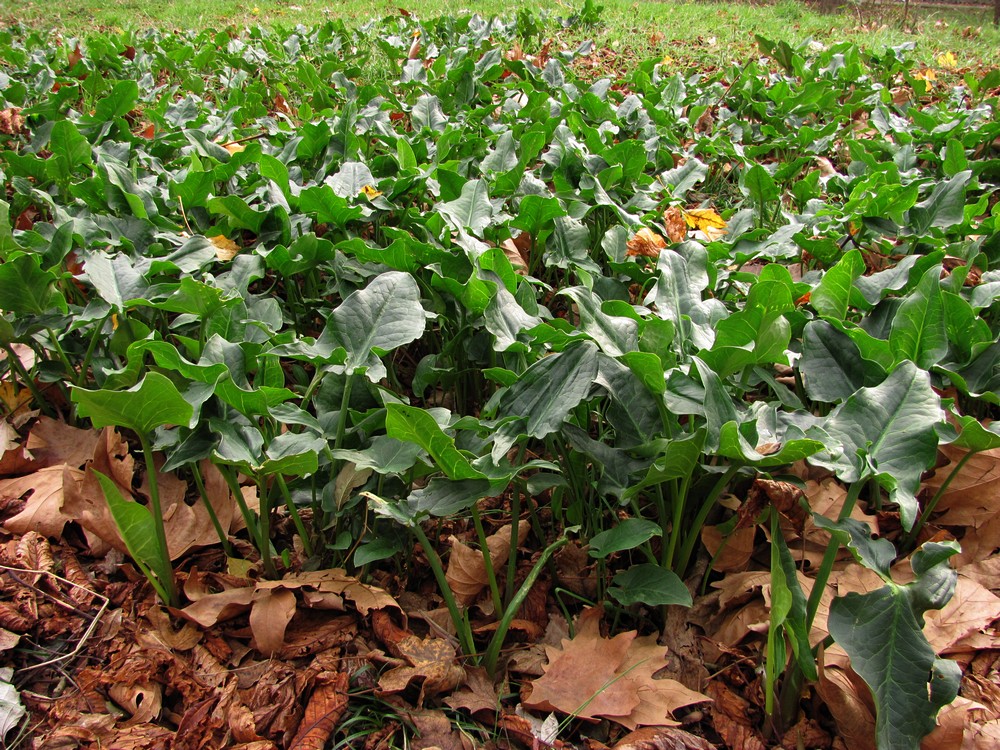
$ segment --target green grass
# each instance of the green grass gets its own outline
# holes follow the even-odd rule
[[[585,30],[562,31],[555,19],[578,13],[583,3],[541,0],[523,6],[550,14],[544,34],[568,45],[585,37],[594,40],[608,69],[626,67],[640,59],[666,55],[684,65],[703,68],[722,66],[757,54],[755,34],[795,44],[810,38],[824,44],[849,40],[872,50],[915,41],[918,57],[930,65],[942,52],[953,51],[960,66],[992,66],[1000,56],[1000,31],[991,24],[992,8],[962,12],[937,9],[912,9],[906,29],[902,23],[902,6],[846,5],[835,14],[821,14],[794,0],[784,0],[778,4],[639,2],[632,0],[602,0],[599,23]],[[167,30],[238,27],[257,25],[284,27],[341,19],[353,26],[399,14],[401,8],[424,19],[467,11],[486,15],[511,14],[518,7],[498,0],[468,0],[460,4],[438,0],[373,0],[226,0],[207,3],[197,0],[73,0],[57,5],[36,0],[7,0],[0,22],[57,30],[69,35],[84,35],[96,29],[107,30],[131,27],[155,27]]]

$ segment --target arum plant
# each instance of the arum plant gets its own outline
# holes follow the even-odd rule
[[[903,363],[879,385],[859,389],[833,410],[821,424],[834,445],[842,446],[835,452],[827,450],[811,456],[809,462],[829,468],[848,485],[848,493],[836,521],[813,514],[817,523],[827,529],[853,529],[857,523],[849,520],[862,490],[869,482],[884,490],[899,509],[904,529],[912,528],[917,519],[916,494],[923,470],[934,462],[938,443],[937,428],[943,416],[939,398],[931,388],[928,374],[909,361]],[[855,628],[864,628],[864,639],[857,639],[843,629],[839,639],[831,626],[831,633],[852,657],[869,647],[892,652],[904,643],[929,648],[918,627],[910,630],[908,620],[896,620],[898,626],[875,625],[885,613],[881,607],[869,610],[857,609]],[[804,623],[805,633],[812,627],[838,552],[846,536],[833,532],[805,607]],[[779,725],[787,726],[794,721],[803,680],[813,669],[800,657],[791,664],[781,688]],[[897,554],[891,543],[882,539],[873,544],[867,531],[851,533],[849,546],[857,547],[864,536],[866,547],[876,551],[860,560],[891,582],[887,568]],[[906,698],[905,710],[915,717],[933,717],[940,705],[936,696],[928,703],[926,691],[922,700]],[[776,648],[768,653],[774,658],[769,667],[771,675],[783,669],[782,652]],[[802,625],[797,614],[793,620],[797,642],[801,642]],[[879,734],[881,741],[889,741],[889,727]],[[877,721],[886,728],[884,716]]]
[[[76,387],[71,394],[81,416],[90,418],[94,427],[123,427],[132,431],[139,440],[147,472],[150,504],[148,508],[134,501],[126,500],[112,479],[96,472],[115,522],[131,556],[164,603],[170,606],[180,606],[174,578],[162,513],[152,439],[155,429],[166,425],[188,425],[195,416],[195,408],[166,376],[151,371],[134,387],[126,391],[90,390]]]

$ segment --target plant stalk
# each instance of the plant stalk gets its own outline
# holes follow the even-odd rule
[[[429,541],[419,523],[414,523],[413,530],[424,550],[439,588],[455,627],[463,652],[470,656],[476,652],[470,625],[460,610],[445,574],[441,560]]]
[[[154,528],[162,562],[165,563],[164,568],[172,570],[159,493],[157,470],[154,462],[152,446],[147,436],[141,433],[137,433],[142,449],[147,470],[151,510],[154,522]],[[160,582],[168,598],[168,604],[173,607],[180,607],[179,595],[172,574],[168,580]]]

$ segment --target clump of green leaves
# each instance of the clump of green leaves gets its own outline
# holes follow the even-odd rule
[[[74,419],[127,429],[139,444],[150,476],[149,507],[125,500],[111,482],[101,482],[128,549],[164,602],[178,603],[157,496],[154,452],[166,454],[163,470],[190,470],[210,459],[228,480],[265,575],[279,577],[298,547],[307,566],[344,565],[363,570],[423,548],[468,655],[481,653],[466,614],[449,590],[434,521],[468,522],[482,545],[498,627],[482,658],[492,672],[513,617],[554,552],[572,536],[585,540],[600,572],[598,598],[623,614],[692,601],[685,584],[705,525],[726,515],[719,498],[802,460],[829,470],[850,489],[843,518],[824,520],[834,535],[810,598],[801,593],[772,508],[755,520],[772,527],[775,597],[768,651],[768,709],[777,725],[794,721],[802,684],[817,673],[807,634],[839,548],[845,545],[886,580],[885,590],[834,602],[829,626],[877,697],[880,744],[905,725],[915,742],[953,692],[954,669],[935,657],[920,634],[921,614],[950,597],[947,546],[926,544],[913,552],[914,583],[895,585],[887,562],[913,551],[937,500],[920,505],[920,480],[943,441],[984,451],[996,440],[977,420],[999,403],[998,233],[995,72],[933,92],[903,47],[870,54],[845,43],[820,51],[761,40],[761,58],[705,76],[650,59],[621,80],[583,81],[574,69],[591,47],[534,56],[513,54],[506,40],[538,44],[539,21],[525,10],[515,20],[456,17],[425,23],[399,16],[362,31],[334,23],[286,32],[97,35],[53,49],[31,34],[0,33],[0,108],[18,108],[26,128],[0,136],[0,306],[6,377],[30,389],[39,407],[53,411],[52,389]],[[490,563],[482,501],[493,497],[515,528],[525,519],[541,555],[516,590],[516,550],[503,571]],[[863,542],[846,524],[865,487],[870,512],[886,506],[900,511],[899,544]],[[374,47],[391,62],[392,80],[366,83],[363,72]],[[880,648],[901,639],[913,648],[885,671]],[[273,531],[283,513],[293,522],[297,546]],[[596,24],[601,10],[587,0],[579,23]],[[257,492],[257,509],[242,500],[246,484]],[[15,344],[33,352],[30,365],[14,355]],[[941,402],[945,386],[958,392],[958,403]]]

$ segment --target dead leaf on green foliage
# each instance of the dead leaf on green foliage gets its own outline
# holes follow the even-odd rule
[[[223,235],[216,235],[208,238],[211,243],[216,249],[216,258],[221,262],[227,262],[232,260],[240,251],[240,247],[237,243]]]
[[[600,636],[601,609],[587,609],[578,619],[576,635],[572,640],[563,640],[560,648],[548,647],[549,662],[542,677],[533,681],[531,695],[523,704],[531,710],[555,711],[583,718],[607,718],[630,729],[640,725],[669,725],[671,713],[681,707],[708,700],[707,696],[694,692],[672,679],[655,679],[653,675],[667,666],[665,647],[657,645],[655,636],[638,637],[635,631],[626,632],[609,639]]]
[[[452,544],[446,576],[448,582],[458,602],[464,605],[471,605],[489,585],[484,552],[469,547],[452,537]],[[486,539],[493,570],[498,571],[508,560],[511,547],[512,526],[508,524]],[[530,530],[530,524],[526,521],[519,521],[516,546],[521,546]]]
[[[683,216],[682,209],[678,206],[670,206],[664,212],[664,226],[669,240],[674,243],[679,243],[685,240],[688,232],[688,228]]]
[[[653,258],[658,259],[660,251],[667,246],[665,239],[660,235],[647,228],[641,228],[626,244],[626,255],[631,257],[638,256]]]
[[[682,214],[689,227],[704,234],[707,240],[711,242],[719,239],[727,233],[727,223],[714,209],[706,208],[695,208],[691,209],[682,209]]]

